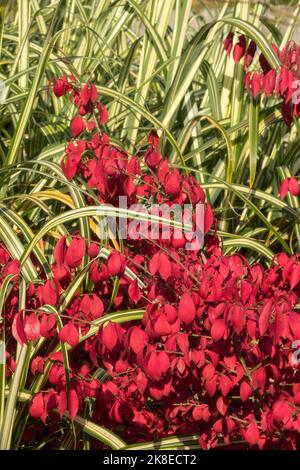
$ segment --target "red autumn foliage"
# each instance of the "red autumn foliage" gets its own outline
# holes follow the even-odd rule
[[[300,291],[300,256],[279,254],[268,269],[258,263],[251,265],[241,255],[225,256],[213,230],[216,225],[212,209],[205,204],[205,245],[203,250],[187,251],[173,236],[169,241],[160,236],[154,243],[149,239],[127,239],[122,253],[111,247],[107,260],[101,256],[97,237],[90,242],[74,232],[70,240],[62,236],[54,249],[53,279],[39,278],[38,286],[28,285],[24,312],[18,309],[19,282],[21,276],[18,263],[10,258],[5,248],[0,246],[1,284],[9,273],[14,274],[13,287],[6,301],[7,377],[15,372],[16,343],[24,344],[44,338],[43,345],[31,360],[28,385],[46,373],[43,389],[37,390],[30,403],[31,427],[53,418],[53,426],[59,426],[56,415],[62,418],[67,410],[71,421],[90,403],[92,411],[92,420],[120,434],[128,443],[160,439],[165,436],[198,434],[200,448],[211,449],[221,443],[229,448],[257,448],[261,449],[300,448],[300,365],[293,360],[293,342],[300,339],[300,318],[297,308]],[[106,133],[85,128],[83,141],[72,140],[67,146],[62,168],[67,178],[72,179],[79,176],[85,180],[101,202],[115,204],[119,195],[127,195],[133,204],[145,197],[154,202],[205,203],[205,194],[195,179],[170,169],[160,152],[158,135],[152,131],[144,156],[129,157],[127,153],[111,144]],[[55,81],[53,91],[57,97],[67,94],[77,107],[81,116],[96,117],[100,123],[107,114],[92,83],[81,87],[74,78],[64,77]],[[61,297],[80,271],[84,256],[88,258],[89,283],[74,295],[61,313],[62,329],[58,328],[56,315],[46,310],[45,303],[59,308]],[[146,312],[141,320],[123,323],[98,321],[107,313],[130,310],[133,306]],[[67,343],[70,367],[68,379],[60,343]],[[99,381],[93,376],[100,367],[104,370],[106,379]],[[245,44],[241,41],[235,57],[243,53]],[[140,281],[128,276],[128,268]],[[246,55],[253,54],[253,46],[249,46]],[[83,155],[84,149],[89,149],[88,155]],[[146,167],[140,165],[142,157]]]
[[[259,63],[262,71],[255,70],[247,71],[244,78],[246,89],[255,99],[262,93],[267,97],[275,95],[282,98],[282,105],[281,109],[283,118],[287,125],[290,125],[294,117],[300,117],[300,88],[299,84],[300,72],[300,46],[293,41],[288,41],[286,45],[281,50],[273,43],[273,49],[280,63],[280,69],[276,70],[272,68],[266,59],[263,53],[259,53]],[[224,40],[224,48],[228,56],[232,55],[235,62],[241,61],[243,58],[245,70],[247,70],[251,67],[254,57],[257,52],[257,46],[253,40],[249,41],[248,47],[246,51],[247,38],[243,35],[239,35],[234,45],[234,33],[230,33]]]

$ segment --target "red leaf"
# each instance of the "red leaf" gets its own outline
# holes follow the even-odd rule
[[[130,346],[133,351],[137,354],[142,350],[143,350],[146,345],[148,341],[148,337],[146,333],[144,331],[137,327],[133,327],[131,331],[130,338]]]
[[[178,311],[179,317],[182,322],[186,324],[189,324],[193,322],[195,318],[196,314],[196,310],[195,305],[192,298],[188,293],[184,293],[181,298],[179,304]]]
[[[90,301],[90,311],[91,315],[94,319],[98,318],[102,316],[104,312],[104,306],[102,300],[95,294],[93,294],[89,297]]]
[[[53,335],[56,330],[56,318],[55,314],[49,313],[51,314],[45,313],[42,315],[42,319],[40,325],[40,332],[43,337],[47,338],[53,336]]]
[[[129,298],[135,303],[139,302],[139,301],[141,298],[140,288],[139,290],[137,279],[136,279],[129,285],[128,292]]]
[[[151,131],[148,136],[148,141],[149,145],[155,147],[153,148],[157,148],[159,144],[159,137],[156,131]]]
[[[245,440],[250,444],[248,445],[253,446],[257,444],[259,439],[259,431],[256,422],[252,422],[248,427],[245,433]]]
[[[78,344],[79,340],[79,334],[77,329],[74,325],[73,323],[69,323],[65,325],[64,325],[62,329],[59,332],[58,336],[60,341],[64,343],[66,342],[73,348]]]
[[[81,300],[80,305],[80,309],[88,319],[89,318],[95,319],[101,317],[104,311],[104,306],[102,300],[95,294],[91,294],[93,295],[84,295]]]
[[[89,102],[93,103],[96,101],[98,94],[97,89],[94,84],[88,83],[86,83],[83,87],[80,93],[81,100],[83,105],[86,106]]]
[[[105,347],[106,347],[111,351],[113,350],[117,343],[118,338],[117,333],[115,326],[112,322],[110,322],[103,328],[102,333],[102,341]]]
[[[234,46],[233,53],[233,58],[235,62],[238,62],[244,56],[246,48],[246,38],[244,35],[240,35],[239,38],[238,43]]]
[[[233,37],[234,37],[233,33],[229,33],[225,38],[223,43],[224,49],[226,52],[229,58],[233,44]]]
[[[199,421],[202,420],[206,422],[208,422],[211,415],[209,408],[207,404],[202,404],[198,406],[195,406],[193,409],[192,416],[195,421]]]
[[[257,388],[263,391],[265,386],[266,380],[266,374],[265,367],[261,367],[257,369],[252,373],[252,382],[255,389]]]
[[[67,79],[65,76],[64,76],[57,80],[56,80],[53,86],[53,92],[55,96],[59,98],[60,97],[67,93],[69,86]]]
[[[275,89],[276,81],[276,71],[275,69],[271,69],[270,71],[263,75],[263,87],[264,93],[268,96],[272,95]]]
[[[41,418],[45,410],[45,405],[44,400],[43,393],[39,392],[41,393],[39,393],[33,397],[30,403],[29,410],[30,415],[34,418]]]
[[[256,50],[257,47],[255,42],[252,40],[251,39],[249,46],[248,46],[245,58],[245,68],[249,68],[253,60]]]
[[[37,340],[40,336],[40,324],[38,319],[35,313],[32,312],[31,314],[25,317],[24,326],[24,331],[28,341],[33,340],[33,341]]]
[[[117,276],[120,272],[122,269],[122,262],[121,257],[118,251],[116,250],[114,250],[112,254],[109,256],[107,264],[108,270],[110,275],[113,276]]]
[[[58,295],[56,287],[54,287],[51,280],[47,280],[44,286],[42,286],[42,295],[44,303],[47,304],[54,306],[57,304],[58,300]]]
[[[80,134],[85,131],[86,127],[86,125],[84,120],[81,116],[77,116],[72,119],[70,126],[71,131],[74,137],[76,137]]]
[[[59,352],[51,353],[49,354],[48,358],[52,361],[63,363],[63,355],[61,351],[57,351]]]
[[[225,332],[226,328],[225,323],[223,319],[216,319],[212,325],[211,330],[211,335],[213,340],[216,341],[217,341],[224,337]]]
[[[10,257],[10,256],[6,249],[0,246],[0,264],[5,264],[9,261]]]
[[[250,384],[245,380],[241,382],[240,389],[240,396],[242,401],[245,402],[247,401],[252,394],[252,390]]]
[[[7,264],[4,269],[3,273],[3,277],[5,277],[11,274],[15,274],[15,276],[10,280],[12,281],[16,281],[20,273],[20,265],[19,261],[15,259],[7,263]]]
[[[227,411],[228,405],[228,403],[226,399],[225,401],[223,397],[219,397],[216,403],[216,405],[217,409],[222,416],[226,416],[225,415]]]
[[[145,152],[144,157],[146,165],[153,169],[157,167],[159,167],[158,166],[162,160],[162,156],[158,148],[156,150],[150,148],[150,149]]]
[[[220,387],[223,397],[226,397],[231,389],[232,387],[232,382],[230,378],[224,375],[221,375],[219,379]]]
[[[74,268],[78,266],[79,266],[85,253],[86,248],[85,241],[83,238],[73,238],[68,248],[67,249],[65,258],[65,262],[70,268]]]
[[[274,326],[274,342],[276,343],[280,343],[282,339],[284,339],[288,338],[289,334],[289,323],[287,314],[281,312],[277,305],[275,305],[276,311],[275,321]]]
[[[149,266],[149,270],[151,275],[155,275],[158,271],[160,267],[160,252],[159,252],[155,254],[150,261]]]
[[[166,315],[160,315],[156,321],[154,325],[154,329],[155,333],[159,336],[164,336],[169,334],[173,331],[172,330],[171,326],[167,320],[167,319]]]
[[[12,333],[17,342],[18,342],[22,345],[27,343],[27,338],[24,329],[23,320],[23,316],[21,312],[18,312],[14,317],[13,323],[12,326]]]
[[[66,242],[66,236],[62,236],[57,243],[54,250],[54,258],[57,264],[62,265],[64,262],[66,250],[67,249]]]
[[[179,173],[177,170],[173,170],[173,171],[166,175],[164,184],[166,193],[173,196],[179,193],[180,191],[180,178]]]
[[[40,356],[36,356],[31,362],[31,371],[33,375],[36,375],[38,373],[43,373],[44,369],[44,364],[46,360],[47,359]]]
[[[252,94],[253,98],[256,99],[259,94],[261,90],[261,77],[258,73],[254,72],[252,76],[251,82]]]
[[[240,334],[245,324],[245,316],[244,311],[241,307],[235,306],[231,309],[231,320],[234,330],[237,334]]]
[[[293,196],[298,196],[300,192],[300,188],[298,180],[292,177],[290,178],[289,179],[289,190]]]
[[[210,381],[213,378],[215,374],[215,367],[211,364],[207,364],[204,368],[202,372],[202,376],[206,381]]]
[[[159,380],[161,377],[161,371],[158,362],[157,354],[154,350],[150,355],[147,364],[147,372],[151,379],[155,380]]]
[[[157,252],[152,258],[149,264],[149,268],[151,275],[155,275],[158,272],[164,280],[166,280],[170,277],[172,269],[171,264],[167,256],[162,252]]]
[[[248,281],[242,280],[241,283],[241,298],[243,305],[245,305],[249,299],[250,296],[252,292],[252,287]]]
[[[136,185],[134,183],[134,178],[130,177],[127,177],[124,182],[123,185],[123,189],[125,193],[128,197],[131,197],[134,193],[136,189]]]
[[[278,400],[273,406],[272,411],[274,420],[278,422],[287,422],[292,416],[292,409],[290,405],[286,401],[282,400]]]
[[[164,280],[166,280],[170,277],[172,269],[171,268],[171,264],[166,254],[162,253],[160,255],[160,265],[159,272],[161,276]]]
[[[159,365],[161,369],[162,373],[166,373],[168,370],[170,366],[170,361],[169,357],[167,353],[163,351],[160,351],[158,354],[158,359]]]
[[[217,387],[217,375],[216,375],[210,380],[206,380],[204,386],[205,389],[210,397],[212,397],[215,395]]]
[[[94,258],[97,256],[98,256],[99,252],[99,246],[95,243],[91,243],[88,250],[88,255],[89,257]]]
[[[298,340],[300,339],[300,314],[294,311],[293,311],[291,312],[290,312],[288,317],[289,323],[290,328],[293,334],[293,339]]]
[[[208,204],[207,203],[204,215],[204,234],[206,235],[212,227],[214,219],[213,212],[210,205]]]
[[[161,379],[162,375],[169,369],[170,365],[170,361],[168,355],[163,351],[158,352],[152,351],[150,354],[147,364],[147,371],[149,375],[152,379],[157,381]]]
[[[260,335],[263,336],[266,332],[268,329],[273,306],[273,304],[272,300],[268,300],[265,304],[260,314],[259,321],[259,327]]]
[[[296,264],[298,265],[295,265],[289,277],[289,279],[291,290],[295,288],[293,287],[296,287],[300,280],[300,264]]]
[[[73,388],[71,388],[69,392],[68,403],[68,408],[70,415],[71,420],[73,421],[77,414],[79,409],[79,399],[76,390]]]
[[[71,156],[73,155],[68,155],[65,159],[65,156],[61,161],[61,167],[64,174],[68,180],[72,180],[75,175],[76,175],[78,166],[78,162]]]
[[[188,335],[184,333],[182,333],[177,335],[177,342],[180,349],[184,354],[188,352],[189,350],[189,342]]]
[[[100,125],[104,125],[107,122],[108,116],[107,108],[103,105],[100,102],[98,105],[99,117],[99,119]]]
[[[285,198],[289,190],[289,178],[285,178],[281,184],[279,191],[280,198],[283,199]]]

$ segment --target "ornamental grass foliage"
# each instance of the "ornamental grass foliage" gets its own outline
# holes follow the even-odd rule
[[[22,7],[30,6],[35,19],[27,25],[25,13],[0,30],[0,46],[6,55],[0,70],[5,92],[0,138],[1,171],[0,260],[0,449],[232,449],[237,450],[300,449],[300,340],[299,115],[300,47],[292,40],[293,20],[284,33],[268,20],[267,5],[258,3],[250,11],[248,2],[225,2],[210,24],[200,15],[191,18],[191,2],[164,2],[152,0],[144,11],[140,1],[116,2],[99,2],[94,13],[89,2],[60,2],[52,8],[40,1],[23,1]],[[186,216],[194,232],[198,228],[197,207],[203,207],[203,246],[183,230],[182,224],[171,224],[167,237],[163,218],[157,216],[155,238],[137,208],[138,203],[150,208],[156,205],[188,205]],[[132,210],[128,219],[119,211],[122,198]],[[116,215],[116,232],[101,223]],[[58,13],[63,3],[69,6],[64,16]],[[41,34],[46,39],[42,49],[37,42]],[[86,30],[83,42],[79,38],[79,28]],[[187,249],[187,242],[196,241],[192,249]],[[27,41],[31,28],[36,34]]]

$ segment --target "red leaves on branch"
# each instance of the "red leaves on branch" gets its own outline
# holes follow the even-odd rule
[[[300,317],[298,308],[300,289],[300,255],[279,254],[268,269],[258,263],[251,265],[241,255],[224,256],[215,233],[216,223],[212,209],[205,201],[205,194],[195,179],[171,168],[160,152],[158,135],[153,131],[148,138],[148,147],[143,154],[132,157],[110,143],[105,133],[90,125],[85,140],[73,139],[67,145],[62,167],[66,177],[71,180],[78,175],[91,189],[102,204],[117,205],[119,196],[127,196],[134,205],[141,198],[156,203],[205,203],[204,220],[205,244],[202,251],[185,250],[185,233],[176,241],[172,231],[170,239],[162,238],[163,228],[158,226],[159,235],[155,240],[127,238],[120,253],[109,243],[110,254],[107,259],[99,255],[99,240],[95,235],[88,241],[77,233],[59,239],[54,250],[53,276],[46,279],[43,275],[27,288],[25,309],[19,312],[19,262],[11,259],[6,249],[0,246],[1,283],[8,272],[16,275],[12,291],[5,302],[5,326],[8,339],[6,374],[10,377],[14,373],[16,354],[16,341],[23,345],[44,338],[43,344],[29,366],[29,384],[44,372],[46,378],[42,389],[31,398],[29,424],[34,427],[36,418],[46,422],[48,416],[54,431],[65,414],[73,420],[87,407],[92,410],[92,420],[116,432],[129,443],[148,441],[170,436],[197,434],[201,448],[210,449],[221,445],[241,449],[300,448],[300,367],[294,356],[293,341],[300,339]],[[62,78],[55,81],[53,91],[58,96],[68,95],[78,109],[76,133],[86,131],[86,122],[106,122],[107,110],[100,102],[96,88],[90,83],[81,86],[73,77]],[[282,93],[289,98],[290,75],[282,71],[279,81],[264,59],[260,58],[263,76],[259,73],[248,75],[248,86],[254,97],[263,92],[267,94]],[[257,52],[254,42],[248,44],[241,35],[236,42],[230,34],[224,45],[228,54],[234,53],[235,60],[244,59],[248,68]],[[66,291],[79,273],[85,255],[87,259],[89,282],[81,284],[63,311],[59,310]],[[297,193],[297,179],[289,178],[281,192],[283,196]],[[69,372],[65,374],[61,343],[68,343]],[[58,308],[62,327],[58,333],[56,315],[45,310],[45,303]],[[128,321],[128,316],[141,311],[145,312],[142,320]],[[101,381],[94,376],[103,372]],[[93,203],[87,196],[86,205]]]
[[[293,41],[289,41],[280,51],[277,46],[273,43],[273,49],[280,62],[280,67],[279,72],[271,67],[263,53],[259,53],[259,63],[262,71],[247,71],[244,78],[246,90],[253,95],[252,96],[255,100],[261,92],[267,97],[275,95],[282,97],[282,106],[281,110],[284,121],[289,126],[293,120],[293,117],[300,117],[300,111],[299,101],[300,93],[299,81],[300,71],[300,46]],[[254,58],[257,53],[257,46],[252,39],[249,43],[246,53],[245,52],[247,41],[245,35],[239,35],[238,39],[233,49],[232,57],[235,62],[243,60],[244,56],[244,66],[246,70],[251,66]],[[235,34],[233,32],[224,39],[224,49],[229,57],[231,54]]]
[[[281,199],[284,199],[288,193],[289,192],[294,196],[298,196],[300,192],[300,186],[298,180],[294,178],[285,178],[282,183],[279,190],[279,194]]]

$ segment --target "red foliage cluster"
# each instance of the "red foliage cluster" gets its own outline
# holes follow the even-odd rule
[[[106,260],[100,256],[97,238],[89,243],[76,232],[70,242],[63,236],[54,248],[53,280],[40,279],[36,285],[28,285],[25,311],[18,311],[19,267],[17,260],[11,260],[5,248],[0,249],[1,283],[8,274],[15,274],[14,286],[6,301],[7,375],[11,376],[15,367],[16,340],[22,344],[44,338],[38,353],[31,361],[29,385],[42,373],[48,374],[46,384],[30,401],[30,415],[45,422],[51,413],[51,426],[60,426],[56,412],[62,417],[67,409],[72,420],[88,400],[93,402],[92,420],[114,430],[128,442],[141,442],[179,434],[198,434],[200,448],[211,449],[220,443],[232,448],[300,448],[300,365],[295,359],[294,341],[300,338],[300,316],[296,308],[300,291],[300,257],[280,254],[268,270],[259,264],[250,265],[242,256],[224,256],[215,235],[209,232],[215,223],[210,206],[205,207],[205,246],[203,250],[184,250],[185,239],[136,240],[128,238],[121,253],[115,248]],[[158,136],[151,132],[144,155],[132,156],[110,144],[107,134],[98,130],[98,124],[105,121],[106,111],[99,101],[96,88],[90,83],[82,87],[72,78],[63,77],[55,82],[53,89],[57,97],[68,94],[80,112],[71,122],[71,131],[74,137],[67,145],[62,167],[67,178],[71,179],[78,175],[94,190],[100,202],[114,204],[118,195],[126,195],[134,202],[145,199],[155,202],[205,202],[205,194],[195,179],[170,168],[160,153]],[[63,326],[58,333],[56,316],[43,305],[59,306],[63,293],[74,279],[85,255],[89,258],[90,283],[84,292],[76,293],[61,317]],[[93,323],[109,311],[133,309],[145,309],[143,321],[122,323],[109,322],[95,329]],[[66,377],[60,343],[69,345],[70,376]],[[108,378],[100,382],[93,376],[100,368],[104,368]],[[116,296],[114,288],[117,277],[120,285]],[[128,269],[140,280],[128,277]]]
[[[259,53],[259,62],[261,69],[260,71],[248,71],[244,78],[246,89],[256,99],[261,92],[267,97],[274,95],[279,96],[283,99],[282,108],[282,115],[287,125],[291,124],[293,117],[300,117],[300,46],[296,45],[294,41],[290,41],[280,50],[274,43],[272,47],[279,60],[281,65],[279,71],[272,68],[266,59],[263,53]],[[246,71],[251,66],[257,50],[257,45],[252,39],[247,46],[247,38],[243,35],[239,35],[238,40],[234,46],[234,33],[230,33],[224,40],[224,48],[229,57],[232,51],[233,60],[237,62],[244,58],[244,66]]]
[[[284,199],[288,193],[292,194],[294,196],[298,196],[300,193],[300,187],[298,179],[294,177],[288,177],[283,180],[283,181],[279,189],[279,194],[281,199]]]

